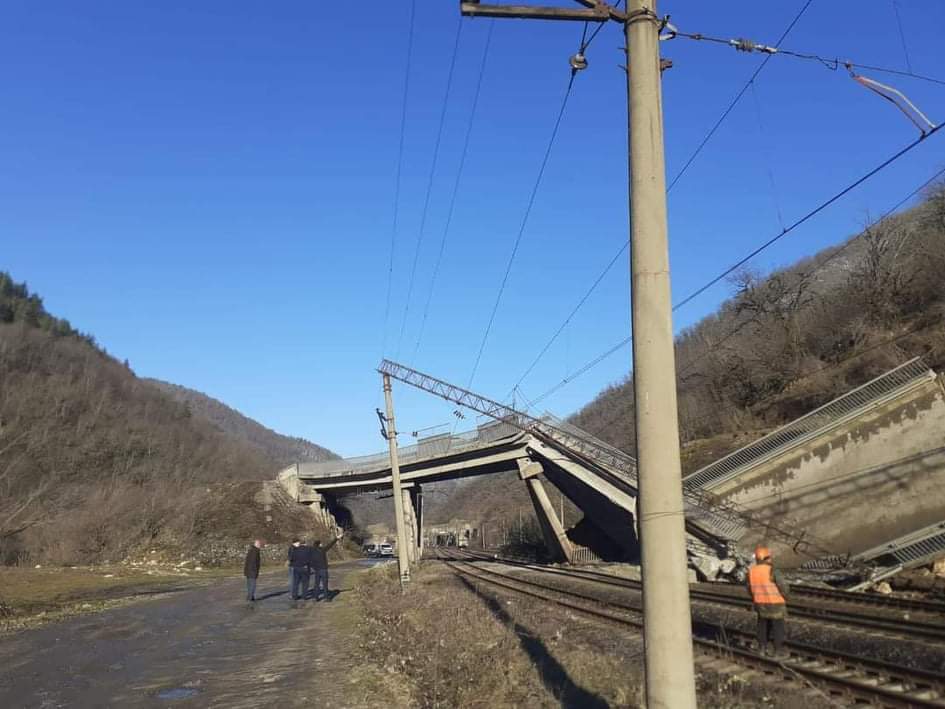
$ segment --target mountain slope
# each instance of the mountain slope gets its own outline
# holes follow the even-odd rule
[[[210,539],[242,534],[246,515],[253,516],[254,490],[279,469],[285,460],[260,444],[232,435],[151,384],[136,377],[129,367],[99,349],[91,336],[80,334],[69,323],[46,312],[41,299],[0,271],[0,562],[86,563],[120,558],[141,545],[189,548],[205,546]],[[279,530],[298,526],[302,518],[273,519],[270,528],[260,530],[270,539],[279,539]]]
[[[266,458],[284,466],[297,462],[314,462],[338,458],[337,453],[302,438],[291,437],[280,434],[264,426],[214,398],[189,388],[155,379],[143,379],[186,407],[195,415],[207,420],[220,430],[254,447]]]
[[[677,387],[684,471],[691,472],[778,426],[788,422],[913,356],[922,355],[930,366],[941,370],[945,363],[945,187],[942,183],[927,192],[918,206],[868,226],[845,243],[768,275],[744,270],[730,280],[734,295],[716,311],[676,337]],[[605,389],[568,420],[613,445],[634,453],[634,410],[632,374]],[[513,477],[494,476],[472,481],[459,494],[444,502],[441,515],[488,519],[514,514],[522,483]]]
[[[863,231],[840,246],[825,250],[784,269],[765,274],[745,269],[729,278],[734,294],[712,314],[676,337],[677,383],[681,440],[685,443],[731,436],[731,444],[710,452],[718,456],[737,446],[741,433],[768,430],[794,419],[913,356],[922,355],[932,368],[945,366],[945,291],[941,279],[945,268],[945,184],[929,190],[918,206],[864,227]],[[633,451],[633,376],[604,390],[571,418],[572,422],[614,445]],[[690,470],[707,461],[704,456],[691,456],[687,466]]]

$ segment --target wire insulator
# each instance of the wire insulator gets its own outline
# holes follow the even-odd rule
[[[734,47],[738,51],[742,51],[750,53],[756,51],[769,54],[774,54],[778,52],[778,48],[756,43],[752,40],[747,38],[737,38],[729,40],[729,44]]]

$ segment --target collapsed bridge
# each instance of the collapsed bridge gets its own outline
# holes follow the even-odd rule
[[[864,548],[945,518],[945,494],[940,484],[945,474],[945,391],[939,378],[917,358],[684,478],[684,494],[689,562],[709,578],[732,571],[753,545],[761,541],[776,546],[786,559],[798,564],[820,557],[845,564]],[[399,450],[402,490],[412,556],[419,556],[423,542],[423,484],[515,470],[527,487],[549,551],[560,560],[571,562],[575,556],[574,530],[565,530],[549,499],[543,483],[550,482],[585,514],[582,523],[598,532],[585,543],[600,558],[631,560],[638,559],[636,462],[631,456],[550,415],[536,417],[385,359],[380,372],[494,419],[466,434],[432,436]],[[389,455],[385,454],[291,466],[279,475],[287,483],[296,486],[297,500],[318,504],[323,514],[329,514],[333,500],[348,495],[392,488]],[[856,530],[857,517],[862,523],[863,507],[880,505],[892,486],[908,486],[922,478],[914,493],[892,500],[896,512],[882,511],[897,522],[878,526],[866,537]],[[853,513],[837,516],[836,507],[845,505]],[[900,504],[917,503],[922,514]],[[864,489],[874,489],[872,494],[856,495]],[[883,451],[894,448],[894,460]]]

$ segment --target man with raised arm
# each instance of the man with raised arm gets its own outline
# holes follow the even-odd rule
[[[335,539],[323,547],[319,540],[316,540],[310,550],[310,560],[309,564],[314,576],[314,599],[318,602],[323,594],[326,601],[331,601],[331,595],[328,585],[328,567],[327,552],[343,537],[344,531],[339,529],[336,533]]]

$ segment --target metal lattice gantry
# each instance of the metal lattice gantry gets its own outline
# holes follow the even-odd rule
[[[515,426],[538,437],[555,443],[573,454],[591,461],[611,473],[615,473],[633,488],[637,489],[637,464],[633,457],[568,424],[551,424],[551,417],[539,418],[404,365],[386,359],[381,362],[378,371],[402,382],[498,420]],[[798,552],[819,556],[831,553],[814,542],[804,530],[781,521],[776,525],[734,502],[722,499],[706,490],[683,487],[687,521],[698,525],[715,536],[731,541],[737,541],[750,529],[762,531],[766,540],[790,543]]]
[[[573,427],[559,427],[542,418],[535,417],[511,407],[401,364],[386,359],[381,362],[378,371],[400,381],[505,423],[509,423],[527,432],[547,438],[617,473],[634,488],[637,484],[637,465],[633,457]]]

